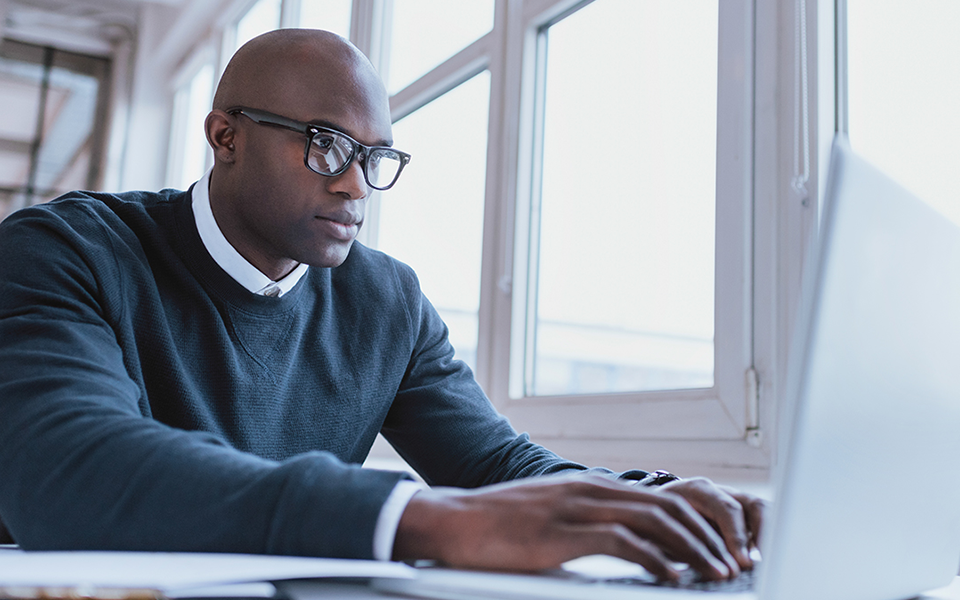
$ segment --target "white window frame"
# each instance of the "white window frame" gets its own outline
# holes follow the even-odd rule
[[[527,303],[527,235],[529,231],[534,143],[534,95],[538,31],[583,3],[570,0],[524,2],[511,20],[517,24],[507,33],[505,67],[520,65],[509,76],[503,112],[514,117],[500,122],[502,140],[510,149],[510,157],[501,168],[519,165],[514,172],[501,172],[498,188],[488,190],[488,196],[502,199],[500,231],[515,233],[513,239],[499,239],[503,260],[493,282],[485,281],[485,289],[494,289],[495,342],[478,352],[478,374],[491,373],[483,382],[495,405],[519,428],[563,454],[577,457],[595,453],[650,456],[646,441],[662,447],[673,441],[699,439],[743,441],[749,428],[755,427],[756,406],[745,397],[752,362],[750,332],[750,258],[752,123],[752,61],[752,7],[748,1],[736,0],[720,2],[720,70],[718,97],[718,118],[717,218],[715,385],[709,389],[566,396],[524,397],[522,384]],[[669,450],[671,464],[683,462],[676,451]]]
[[[770,453],[772,464],[776,464],[786,437],[776,433],[789,430],[788,415],[778,412],[787,391],[784,386],[801,296],[800,284],[811,252],[818,239],[819,212],[831,142],[837,127],[836,69],[839,63],[835,43],[835,0],[779,0],[775,3],[756,2],[756,48],[754,72],[755,86],[754,219],[757,225],[754,236],[754,363],[760,377],[762,447]],[[801,169],[803,151],[809,168],[806,194],[800,193],[794,184]],[[804,147],[804,133],[810,137]],[[806,119],[802,107],[807,102]],[[806,68],[806,86],[802,80]]]

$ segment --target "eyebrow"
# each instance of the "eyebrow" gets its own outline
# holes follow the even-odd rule
[[[349,136],[354,139],[358,138],[351,133],[346,131],[341,127],[334,123],[323,119],[316,119],[306,122],[309,125],[314,125],[331,129]],[[392,147],[393,141],[391,140],[382,139],[368,146],[379,146]]]

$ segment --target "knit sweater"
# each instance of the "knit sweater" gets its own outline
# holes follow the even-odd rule
[[[113,195],[77,192],[19,212],[0,224],[0,472],[0,513],[16,540],[26,549],[115,549],[240,552],[371,558],[373,530],[382,504],[403,474],[359,468],[379,431],[430,485],[473,487],[511,479],[585,467],[563,460],[519,434],[495,411],[466,366],[454,358],[445,326],[422,292],[411,268],[357,243],[339,268],[314,268],[289,292],[278,299],[252,294],[227,275],[208,254],[197,233],[188,191]]]

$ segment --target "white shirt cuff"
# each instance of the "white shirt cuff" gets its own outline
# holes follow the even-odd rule
[[[415,494],[425,488],[423,484],[413,481],[406,480],[398,482],[383,505],[379,514],[375,528],[373,540],[373,556],[375,560],[388,561],[392,559],[394,542],[401,517],[407,505]]]

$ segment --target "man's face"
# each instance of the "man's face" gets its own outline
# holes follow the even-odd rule
[[[355,159],[343,174],[332,177],[319,175],[306,167],[303,160],[306,137],[294,131],[261,125],[240,114],[236,115],[237,159],[234,168],[239,184],[230,206],[239,235],[240,252],[258,267],[292,261],[320,267],[336,267],[345,260],[362,224],[367,200],[371,191],[364,178],[362,165]],[[359,78],[333,93],[299,82],[287,86],[262,106],[250,106],[299,121],[313,123],[341,131],[364,145],[391,145],[392,137],[387,100],[379,85]],[[266,273],[274,278],[286,273]]]

